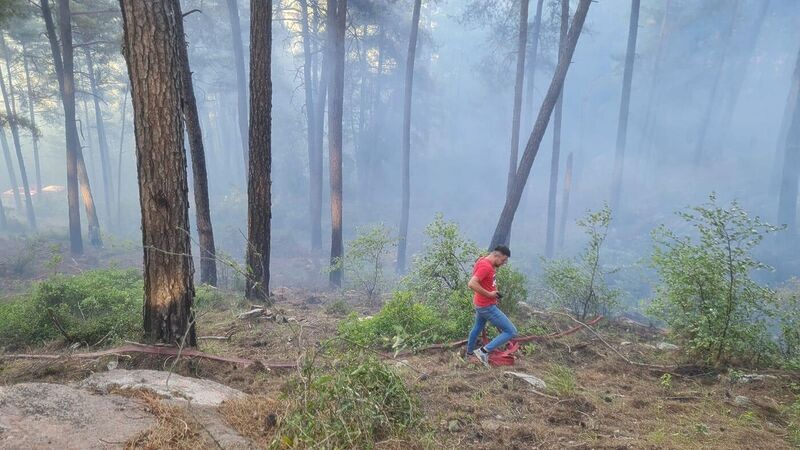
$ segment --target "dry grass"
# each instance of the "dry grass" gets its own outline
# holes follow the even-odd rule
[[[278,424],[279,418],[282,408],[279,402],[266,396],[252,395],[243,398],[227,401],[220,405],[219,412],[228,424],[238,432],[256,443],[259,448],[267,448],[273,440]]]

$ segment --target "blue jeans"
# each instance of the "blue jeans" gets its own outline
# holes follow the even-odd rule
[[[501,333],[485,346],[486,352],[490,352],[506,343],[517,334],[517,329],[508,318],[496,305],[476,309],[475,323],[469,335],[467,346],[467,352],[470,353],[475,350],[478,337],[486,325],[487,321],[501,330]]]

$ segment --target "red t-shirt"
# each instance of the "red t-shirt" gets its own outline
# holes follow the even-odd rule
[[[493,265],[485,258],[480,258],[475,264],[473,270],[473,276],[477,277],[481,287],[490,292],[496,291],[496,271]],[[473,302],[476,307],[488,307],[497,303],[496,299],[485,297],[477,292],[475,292]]]

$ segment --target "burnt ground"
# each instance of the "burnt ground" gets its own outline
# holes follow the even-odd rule
[[[658,332],[627,323],[603,320],[596,328],[606,342],[631,360],[662,365],[680,365],[672,369],[656,369],[629,364],[593,334],[583,331],[567,337],[523,347],[514,366],[486,369],[461,357],[459,350],[438,350],[387,359],[418,396],[425,415],[423,440],[410,446],[445,448],[507,449],[512,448],[640,449],[734,448],[763,449],[792,448],[790,418],[785,411],[794,401],[800,375],[786,371],[756,371],[741,369],[742,373],[758,373],[767,377],[743,383],[725,371],[688,365],[682,350],[659,350],[655,346],[666,338]],[[242,321],[236,316],[250,307],[232,294],[225,294],[227,300],[202,313],[198,320],[200,350],[215,355],[236,356],[261,362],[296,361],[317,345],[334,337],[344,311],[354,311],[364,316],[377,310],[375,305],[367,305],[357,293],[278,287],[272,312],[287,321],[259,318]],[[145,355],[131,355],[82,360],[0,359],[0,386],[26,382],[71,383],[116,364],[118,368],[162,370],[171,366],[173,360]],[[280,406],[283,388],[297,375],[294,369],[269,369],[257,364],[244,368],[225,362],[186,358],[174,366],[179,374],[211,379],[250,394],[267,397]],[[506,369],[534,375],[551,383],[544,392],[535,392],[523,381],[504,375]],[[22,289],[41,272],[25,280],[5,278],[4,285]],[[63,353],[67,351],[54,342],[46,348],[27,349],[31,352]],[[554,328],[567,329],[573,324],[554,318],[548,322]],[[314,267],[308,258],[301,258],[293,267]],[[121,260],[136,261],[130,250],[117,256]],[[390,443],[379,443],[377,447],[397,447]],[[94,255],[98,263],[106,257]],[[329,307],[340,300],[338,308]]]

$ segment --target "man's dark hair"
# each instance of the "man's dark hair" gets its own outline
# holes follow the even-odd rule
[[[503,245],[499,245],[495,247],[493,251],[499,252],[509,258],[511,257],[511,252],[509,248],[507,246]]]

